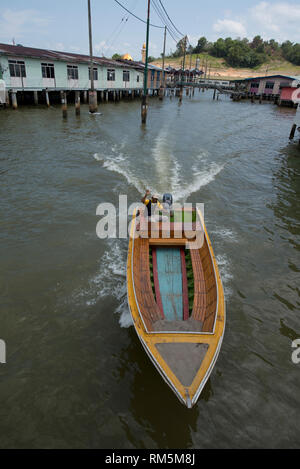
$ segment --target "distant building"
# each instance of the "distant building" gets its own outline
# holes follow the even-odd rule
[[[191,83],[198,83],[200,79],[200,78],[204,73],[204,72],[196,68],[197,69],[185,69],[184,71],[181,69],[177,69],[170,67],[167,68],[168,76],[168,83],[172,84],[176,84],[178,82],[183,80],[184,82]]]
[[[47,94],[47,102],[49,93],[56,93],[61,91],[74,92],[85,92],[91,88],[90,72],[90,57],[86,55],[27,47],[16,45],[0,44],[0,76],[5,81],[6,93],[13,95],[15,100],[17,93],[33,93],[41,95]],[[122,59],[116,60],[93,56],[93,65],[94,84],[96,91],[106,93],[108,100],[108,95],[117,92],[126,93],[130,92],[133,96],[141,93],[143,86],[143,80],[145,64],[141,62],[135,62],[129,54],[125,54]],[[155,91],[159,89],[162,77],[162,69],[149,64],[148,79],[148,87]],[[39,101],[37,96],[34,101]]]
[[[0,66],[7,89],[12,89],[16,91],[41,91],[47,88],[49,91],[70,90],[80,90],[82,91],[90,89],[90,57],[86,55],[75,54],[67,52],[62,52],[18,46],[4,44],[0,44]],[[96,90],[117,89],[137,89],[141,88],[142,67],[136,67],[128,61],[125,63],[110,59],[94,57],[94,62],[93,71]]]
[[[128,54],[126,54],[122,56],[122,59],[125,60],[133,61],[133,58]]]
[[[288,87],[296,87],[300,82],[300,76],[280,75],[274,75],[270,76],[260,76],[253,78],[248,78],[243,80],[239,80],[239,83],[242,83],[246,85],[246,90],[250,93],[254,95],[263,96],[280,96],[281,90]]]
[[[146,61],[146,45],[144,42],[142,49],[142,63],[145,63]]]
[[[280,94],[279,103],[281,105],[294,106],[299,103],[300,103],[300,84],[299,87],[283,87]]]

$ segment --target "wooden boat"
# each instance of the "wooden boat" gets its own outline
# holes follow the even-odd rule
[[[197,401],[212,371],[218,356],[223,338],[225,323],[225,304],[223,288],[213,250],[204,223],[203,216],[199,210],[193,209],[188,223],[171,222],[167,234],[162,221],[152,222],[142,216],[133,216],[128,252],[127,271],[127,283],[128,303],[136,331],[145,350],[161,375],[182,403],[191,408]],[[200,238],[196,248],[191,244]],[[187,216],[187,209],[182,213],[183,219]],[[194,240],[190,240],[191,232],[195,235]]]

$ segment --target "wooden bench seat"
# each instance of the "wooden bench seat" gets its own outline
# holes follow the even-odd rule
[[[134,244],[133,261],[134,283],[137,301],[146,326],[148,330],[153,330],[152,324],[158,320],[164,318],[155,300],[152,288],[150,277],[149,248],[149,239],[137,238]]]

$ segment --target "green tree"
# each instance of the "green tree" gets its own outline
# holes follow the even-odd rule
[[[195,47],[193,52],[196,53],[200,53],[204,51],[208,43],[206,38],[205,37],[201,37],[198,41],[197,46]]]
[[[258,35],[254,37],[251,44],[251,48],[257,50],[259,49],[261,52],[261,48],[263,48],[264,44],[264,42],[260,35]]]
[[[184,36],[176,45],[176,51],[173,53],[173,57],[179,57],[184,55],[185,48],[186,48],[188,43],[188,39],[187,36]]]
[[[227,49],[226,44],[224,39],[220,38],[213,44],[211,51],[212,55],[213,55],[216,57],[226,57],[227,53]]]
[[[112,57],[113,60],[121,59],[123,57],[119,54],[115,53]]]

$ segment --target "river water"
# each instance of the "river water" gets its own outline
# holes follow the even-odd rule
[[[81,117],[75,117],[74,108],[70,106],[68,120],[62,120],[60,108],[29,107],[0,112],[0,176],[1,204],[0,233],[0,339],[6,341],[8,363],[0,365],[0,447],[61,448],[198,448],[298,447],[300,439],[300,404],[299,400],[300,366],[292,362],[292,341],[300,337],[299,297],[300,247],[300,152],[296,146],[289,145],[288,138],[295,114],[294,110],[267,104],[232,102],[226,97],[213,101],[211,92],[196,92],[193,98],[184,97],[182,105],[176,100],[151,98],[146,129],[140,126],[140,104],[138,100],[100,105],[101,115],[90,115],[86,106],[81,107]],[[99,240],[96,235],[96,207],[102,202],[118,203],[119,194],[127,194],[129,204],[138,200],[146,188],[160,192],[172,192],[175,200],[204,203],[206,224],[213,244],[225,289],[227,308],[227,324],[220,356],[196,406],[190,411],[180,403],[152,365],[139,342],[132,325],[126,298],[126,259],[128,239]]]

